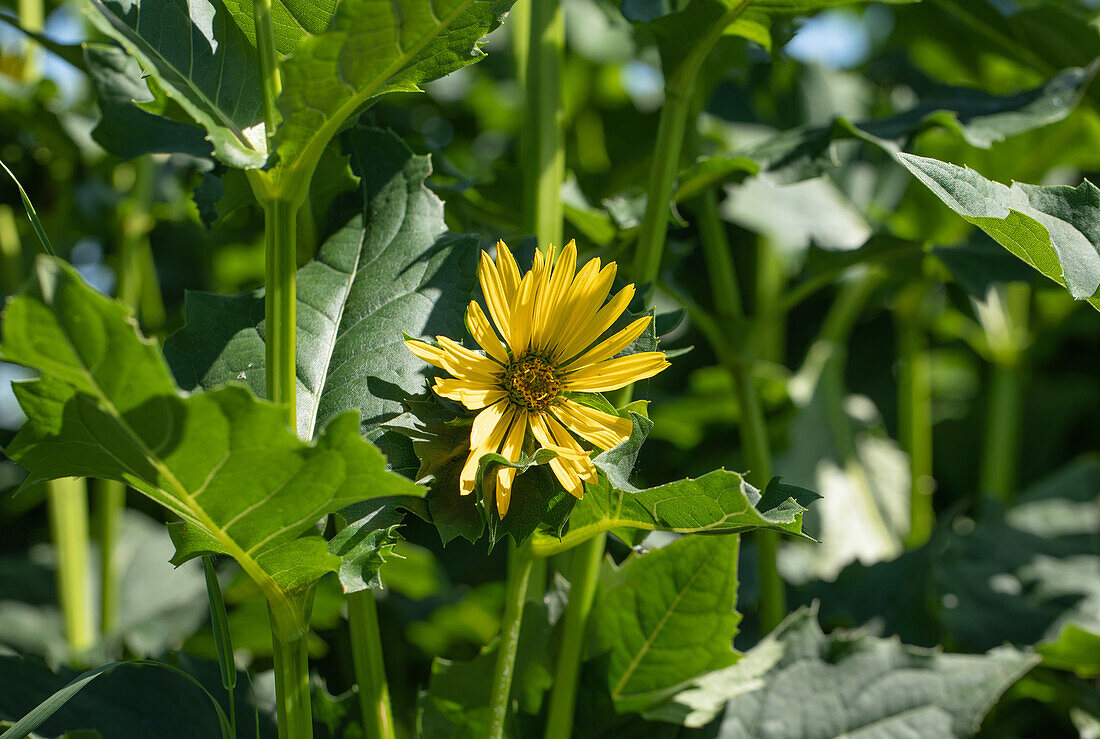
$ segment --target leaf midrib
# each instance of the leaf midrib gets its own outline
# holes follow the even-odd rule
[[[639,649],[637,654],[628,666],[619,680],[611,691],[612,698],[617,699],[628,681],[635,671],[670,618],[676,607],[718,551],[719,547],[713,547],[688,581],[677,594],[658,623]]]

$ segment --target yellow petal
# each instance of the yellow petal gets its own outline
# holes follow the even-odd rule
[[[615,416],[593,409],[571,400],[565,399],[552,410],[560,421],[571,430],[602,449],[611,449],[629,438],[633,428],[632,419]]]
[[[527,428],[527,412],[523,410],[517,410],[511,427],[505,437],[500,453],[502,457],[511,462],[518,462]],[[503,518],[507,512],[510,504],[511,488],[517,471],[514,467],[498,466],[496,473],[496,502],[499,516]]]
[[[489,313],[505,342],[511,347],[510,328],[510,307],[514,291],[510,290],[506,293],[496,266],[486,252],[482,252],[478,272],[479,280]]]
[[[444,369],[443,360],[443,350],[420,340],[405,340],[405,344],[414,355],[423,361],[439,368]]]
[[[503,364],[507,364],[509,360],[506,348],[497,336],[479,304],[475,301],[471,301],[466,313],[466,323],[467,329],[481,347],[494,359]]]
[[[435,392],[442,397],[460,402],[467,408],[471,410],[477,410],[493,404],[507,397],[507,393],[494,385],[472,382],[468,380],[453,378],[437,378],[434,387]]]
[[[595,363],[566,374],[564,378],[564,388],[571,391],[603,392],[617,389],[634,382],[654,376],[670,365],[662,352],[643,352]]]
[[[533,269],[523,277],[511,310],[511,337],[510,346],[515,356],[522,356],[529,348],[532,331],[533,313],[538,294],[538,276]]]
[[[535,349],[541,351],[547,349],[556,336],[560,324],[563,318],[562,306],[567,296],[575,275],[577,254],[575,242],[571,240],[562,251],[549,276],[545,289],[541,292],[535,308],[535,325],[532,343]]]
[[[471,427],[470,440],[471,449],[486,445],[502,419],[508,414],[510,407],[506,401],[502,400],[487,407],[477,415]]]
[[[528,419],[533,435],[541,447],[553,450],[559,454],[559,458],[552,459],[549,464],[554,475],[565,490],[575,497],[582,498],[584,489],[582,481],[576,470],[577,466],[575,460],[588,456],[582,451],[563,447],[556,444],[547,427],[542,414],[531,414]]]
[[[567,429],[551,414],[544,414],[544,418],[553,438],[560,446],[577,450],[583,451],[569,430]],[[595,483],[598,477],[598,473],[591,459],[586,452],[581,456],[572,457],[568,461],[572,463],[574,469],[582,480],[591,483]]]
[[[565,361],[576,355],[587,348],[594,342],[614,323],[627,307],[635,294],[635,287],[631,284],[622,289],[610,300],[598,310],[589,314],[567,339],[565,344],[560,350],[559,356],[561,361]]]
[[[511,302],[519,285],[521,277],[517,262],[508,247],[501,239],[497,241],[497,254],[496,263],[500,277],[503,290],[503,295],[507,304]]]
[[[615,333],[563,367],[564,373],[576,370],[591,364],[609,359],[625,349],[642,334],[652,320],[651,316],[644,316],[634,321],[625,328]]]
[[[471,437],[471,451],[460,473],[460,493],[465,496],[474,490],[479,460],[484,454],[496,452],[499,448],[514,416],[514,409],[502,403],[498,403],[491,407],[505,406],[500,416],[495,418],[494,423],[480,444],[474,444]],[[482,412],[475,421],[476,426],[486,412]]]
[[[488,358],[482,356],[444,336],[436,336],[437,340],[444,350],[443,363],[445,369],[456,377],[478,382],[491,383],[497,382],[503,369],[501,365]]]
[[[618,267],[613,261],[594,274],[588,272],[590,264],[598,260],[591,260],[578,275],[568,296],[561,309],[565,317],[556,336],[554,354],[555,359],[560,361],[584,349],[587,345],[581,346],[573,350],[568,347],[576,342],[578,332],[591,322],[603,304],[611,288]],[[568,349],[573,353],[566,356],[564,351]]]

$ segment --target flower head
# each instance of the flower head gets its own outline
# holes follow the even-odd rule
[[[576,245],[571,241],[555,259],[555,247],[536,254],[533,268],[523,275],[506,244],[498,241],[496,262],[482,252],[478,275],[492,323],[475,300],[466,311],[466,327],[484,352],[484,356],[444,336],[437,336],[438,347],[415,339],[405,343],[418,358],[446,371],[451,377],[435,379],[434,392],[479,412],[471,426],[470,453],[459,477],[461,494],[473,492],[480,457],[495,452],[512,462],[518,461],[526,439],[532,438],[537,447],[553,450],[558,456],[550,461],[551,470],[567,492],[580,499],[586,482],[594,482],[598,473],[588,453],[577,440],[578,436],[600,449],[610,449],[629,438],[633,421],[597,410],[568,397],[571,392],[607,392],[660,373],[668,364],[662,352],[644,352],[615,357],[643,333],[652,318],[642,317],[602,341],[595,343],[625,310],[635,293],[634,285],[627,286],[607,300],[617,270],[614,261],[602,267],[599,259],[590,260],[578,273]],[[502,466],[495,471],[495,496],[498,513],[502,518],[508,511],[516,469]]]

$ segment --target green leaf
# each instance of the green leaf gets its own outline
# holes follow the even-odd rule
[[[1042,657],[1044,666],[1075,672],[1081,678],[1090,679],[1100,675],[1100,633],[1084,629],[1074,623],[1068,623],[1054,641],[1040,645],[1037,650]]]
[[[618,712],[640,711],[658,702],[683,683],[703,673],[729,666],[736,660],[731,644],[741,617],[736,611],[738,537],[684,537],[664,548],[642,555],[632,555],[620,568],[607,571],[601,581],[593,618],[590,654],[609,653],[607,681],[610,695]]]
[[[275,45],[278,52],[284,55],[293,53],[302,39],[324,33],[332,19],[339,0],[272,0],[272,15]],[[254,0],[224,0],[225,7],[251,44],[255,47]]]
[[[404,496],[375,498],[352,505],[340,511],[340,516],[350,522],[329,541],[329,551],[342,559],[339,572],[340,581],[346,593],[382,587],[380,569],[392,555],[399,538],[396,530],[404,520],[410,499]],[[419,502],[418,497],[410,500]]]
[[[240,168],[255,168],[263,166],[267,158],[262,112],[261,80],[256,51],[219,2],[202,0],[90,0],[95,9],[87,14],[97,29],[119,43],[139,62],[155,84],[194,121],[204,129],[217,157],[225,164]]]
[[[600,473],[597,484],[586,484],[584,498],[577,502],[570,517],[568,531],[560,538],[543,534],[536,535],[534,546],[535,552],[546,553],[567,549],[601,532],[614,531],[631,544],[637,539],[629,530],[687,533],[737,533],[764,528],[810,539],[802,531],[803,516],[809,504],[820,497],[811,491],[781,483],[778,478],[773,479],[763,496],[739,474],[719,469],[694,479],[690,478],[647,489],[637,489],[628,480],[641,446],[653,423],[637,413],[631,412],[635,427],[630,439],[614,449],[600,453],[594,460]]]
[[[743,660],[751,675],[738,676],[739,662],[724,675],[736,695],[725,705],[725,713],[715,735],[721,739],[803,739],[848,736],[970,737],[999,696],[1039,661],[1037,657],[1003,646],[984,655],[945,654],[906,646],[894,639],[879,639],[860,632],[823,634],[812,609],[803,609],[790,616],[761,646],[766,650],[782,649],[782,655],[760,679],[757,690],[744,691],[745,678],[756,679],[758,664]]]
[[[275,140],[279,158],[271,177],[291,187],[306,185],[327,143],[370,103],[385,93],[418,91],[421,83],[440,78],[483,57],[478,41],[498,26],[514,0],[345,0],[340,3],[325,33],[301,40],[292,56],[282,64],[283,90],[278,102],[283,118]]]
[[[577,500],[564,491],[548,467],[548,462],[557,456],[555,452],[540,448],[531,458],[522,453],[516,462],[510,462],[497,453],[484,454],[479,460],[474,489],[474,493],[482,518],[488,525],[490,549],[509,534],[518,546],[522,545],[537,531],[560,535]],[[511,503],[506,516],[502,519],[498,513],[494,494],[485,490],[485,477],[494,474],[499,465],[517,469],[511,492]]]
[[[903,153],[898,155],[901,162],[914,176],[964,219],[980,228],[1015,255],[1052,280],[1067,287],[1074,299],[1087,300],[1100,311],[1100,295],[1096,295],[1100,282],[1100,191],[1086,179],[1078,187],[1058,186],[1047,187],[1014,183],[1010,187],[986,179],[975,171],[932,159]]]
[[[954,133],[972,146],[986,149],[1007,138],[1063,120],[1076,108],[1096,74],[1098,63],[1085,68],[1068,68],[1057,73],[1043,85],[1012,95],[998,96],[973,88],[943,88],[908,110],[885,117],[862,121],[839,117],[824,125],[798,127],[784,131],[762,142],[726,155],[703,157],[680,173],[680,191],[695,193],[759,171],[775,183],[790,183],[813,178],[838,166],[836,142],[850,140],[862,141],[896,155],[913,137],[932,129],[943,129]]]
[[[200,158],[209,158],[212,153],[211,145],[206,139],[202,128],[153,114],[141,108],[139,104],[152,102],[154,98],[142,76],[141,68],[136,59],[115,45],[86,43],[83,52],[94,88],[101,117],[92,132],[93,138],[107,150],[123,158],[130,158],[149,153],[184,153]]]
[[[35,280],[7,307],[1,351],[4,359],[39,370],[42,378],[20,385],[17,395],[29,421],[5,451],[29,472],[26,484],[70,475],[122,480],[162,505],[231,554],[270,600],[278,629],[295,627],[303,621],[301,596],[321,577],[339,564],[313,526],[321,516],[368,497],[419,493],[420,487],[386,470],[382,453],[360,438],[355,413],[335,417],[314,444],[306,445],[283,425],[281,411],[236,385],[197,395],[180,395],[155,344],[142,338],[124,307],[89,288],[69,266],[43,256],[36,264]]]
[[[403,331],[416,336],[465,336],[463,313],[475,290],[478,247],[475,237],[452,235],[443,222],[443,203],[423,185],[432,168],[428,157],[414,155],[395,134],[363,127],[348,132],[342,139],[356,174],[362,178],[363,214],[352,219],[323,244],[316,258],[297,272],[298,329],[297,390],[299,436],[309,439],[334,416],[353,408],[359,411],[363,433],[404,413],[403,400],[424,390],[425,365],[403,346]],[[231,297],[189,292],[185,308],[186,326],[169,338],[164,352],[180,385],[187,389],[209,389],[234,380],[245,381],[261,397],[265,391],[263,301],[259,293]]]

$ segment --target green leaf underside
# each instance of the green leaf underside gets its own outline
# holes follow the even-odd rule
[[[1075,299],[1086,300],[1100,311],[1100,295],[1096,295],[1100,280],[1100,190],[1086,179],[1076,188],[1065,186],[1039,186],[1014,183],[1010,187],[986,179],[975,171],[933,159],[903,153],[898,155],[901,162],[916,178],[953,210],[1042,274],[1067,288]]]
[[[514,0],[344,0],[339,5],[325,33],[302,39],[293,54],[283,64],[283,90],[278,103],[284,120],[277,130],[276,145],[279,158],[272,176],[279,180],[289,169],[291,180],[310,175],[327,142],[371,101],[390,91],[419,91],[419,84],[436,79],[479,60],[484,55],[477,42],[498,26]]]
[[[1086,69],[1072,68],[1063,70],[1039,87],[1011,95],[998,96],[971,88],[948,88],[906,111],[882,118],[856,122],[841,116],[827,125],[796,128],[782,132],[764,142],[729,155],[704,157],[680,172],[676,200],[683,200],[738,176],[752,175],[762,172],[770,179],[783,183],[810,179],[838,166],[834,146],[837,141],[856,140],[874,145],[892,154],[898,153],[907,140],[929,129],[941,128],[954,132],[970,145],[986,149],[1009,137],[1063,120],[1074,110],[1091,83],[1097,69],[1095,64]]]
[[[403,413],[402,400],[423,391],[426,366],[403,345],[403,332],[418,336],[464,336],[463,314],[476,286],[477,239],[448,233],[443,221],[443,203],[422,184],[431,171],[429,157],[415,155],[392,133],[357,127],[342,137],[355,171],[362,179],[364,214],[354,218],[322,245],[317,257],[297,274],[298,324],[297,378],[298,428],[301,438],[310,438],[333,417],[350,409],[359,409],[364,432]],[[164,352],[181,387],[210,389],[233,380],[246,381],[259,396],[265,391],[263,299],[257,294],[228,297],[189,292],[185,310],[186,326],[168,339]]]
[[[339,0],[272,0],[272,18],[276,50],[283,55],[291,54],[303,38],[319,35],[326,30],[336,10]],[[250,43],[255,46],[254,0],[224,0],[225,7]]]
[[[701,727],[726,709],[716,735],[725,739],[822,739],[845,736],[970,737],[999,695],[1037,663],[1038,657],[1003,646],[983,655],[956,655],[909,647],[894,639],[881,639],[857,632],[823,635],[813,609],[803,609],[791,615],[777,631],[751,650],[733,667],[705,676],[670,700],[646,713],[648,718]]]
[[[738,537],[684,537],[668,546],[643,555],[634,555],[619,569],[606,572],[596,606],[590,650],[592,654],[608,653],[608,689],[618,712],[640,711],[664,699],[677,687],[699,675],[731,665],[736,658],[731,646],[741,614],[736,613]]]
[[[221,4],[202,0],[90,0],[95,8],[87,14],[96,28],[119,43],[140,62],[156,84],[197,123],[204,129],[217,157],[228,165],[241,168],[261,167],[266,160],[262,118],[262,101],[258,60],[255,50]]]
[[[180,395],[154,343],[142,339],[122,305],[99,294],[83,283],[73,270],[55,259],[39,258],[35,279],[25,293],[9,304],[4,323],[3,357],[42,372],[42,378],[19,385],[17,395],[29,421],[5,451],[30,473],[26,484],[69,475],[122,480],[174,512],[199,535],[181,539],[194,547],[177,555],[184,558],[210,551],[213,545],[234,557],[264,591],[283,627],[302,615],[294,595],[340,564],[313,527],[318,518],[364,498],[400,494],[419,495],[420,487],[386,470],[383,454],[360,437],[355,414],[337,416],[310,446],[283,427],[281,411],[237,385],[191,396]]]

